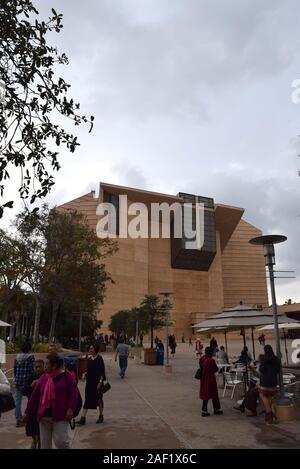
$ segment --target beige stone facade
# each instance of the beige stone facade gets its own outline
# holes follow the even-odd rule
[[[125,239],[117,238],[119,249],[117,253],[106,261],[106,267],[115,282],[108,285],[105,302],[99,311],[99,316],[103,321],[103,329],[106,333],[111,316],[119,310],[138,306],[144,294],[156,294],[166,290],[174,292],[172,316],[174,332],[179,339],[184,332],[186,338],[191,336],[191,326],[210,315],[221,312],[223,308],[233,307],[241,301],[246,304],[268,306],[268,298],[263,253],[261,247],[248,244],[250,238],[261,235],[261,231],[242,219],[244,209],[218,204],[214,204],[204,209],[214,221],[215,238],[215,253],[208,270],[195,270],[183,268],[172,268],[171,249],[172,239]],[[96,216],[96,208],[100,202],[109,200],[112,195],[126,194],[129,202],[142,202],[149,207],[151,202],[166,202],[170,204],[174,202],[183,202],[182,196],[174,196],[100,183],[99,198],[92,192],[60,206],[60,209],[75,209],[85,214],[91,227],[95,230],[100,217]]]

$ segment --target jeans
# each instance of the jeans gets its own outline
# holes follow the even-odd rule
[[[52,449],[52,438],[54,442],[57,449],[70,449],[69,440],[69,436],[68,431],[69,427],[69,423],[66,421],[53,422],[52,418],[47,418],[45,417],[41,419],[39,426],[40,426],[40,433],[41,449]]]
[[[220,410],[221,407],[220,403],[219,398],[215,399],[212,399],[213,407],[214,411],[216,411]],[[203,400],[202,408],[202,412],[207,412],[208,406],[208,400]]]
[[[119,360],[120,374],[121,376],[125,376],[125,374],[127,367],[128,363],[127,361],[127,357],[119,356]]]
[[[22,391],[23,387],[21,386],[16,386],[15,405],[15,415],[17,423],[21,421],[22,415]]]

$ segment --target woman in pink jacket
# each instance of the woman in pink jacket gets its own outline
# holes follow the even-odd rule
[[[29,400],[25,413],[25,422],[29,415],[37,415],[37,419],[39,423],[40,431],[41,449],[52,449],[52,438],[57,449],[64,449],[69,448],[69,438],[68,433],[69,423],[73,417],[73,414],[77,407],[78,395],[76,381],[73,375],[69,371],[64,371],[62,367],[63,363],[62,360],[57,353],[53,352],[48,354],[45,366],[46,373],[41,376]]]

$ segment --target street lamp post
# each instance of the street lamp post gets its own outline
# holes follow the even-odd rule
[[[278,244],[283,242],[287,240],[287,237],[282,235],[266,235],[264,236],[256,237],[250,240],[249,242],[254,245],[259,245],[263,246],[265,260],[265,264],[268,268],[269,274],[271,295],[272,301],[272,307],[274,322],[274,326],[276,346],[276,354],[280,361],[279,384],[279,398],[276,399],[276,404],[279,406],[283,406],[290,405],[291,401],[285,394],[283,380],[282,361],[282,357],[280,343],[280,335],[278,323],[278,316],[275,290],[274,271],[273,267],[275,264],[275,253],[274,244]]]
[[[79,317],[79,325],[78,342],[78,351],[81,352],[81,347],[82,329],[82,325],[83,317],[89,315],[89,312],[84,312],[81,306],[79,312],[74,312],[73,311],[72,316]]]
[[[168,345],[169,337],[169,317],[170,311],[168,307],[166,317],[166,352],[165,371],[171,374],[172,368],[169,363],[169,343]],[[170,296],[174,294],[173,292],[160,292],[160,295],[164,297],[164,301],[167,302],[169,301]]]

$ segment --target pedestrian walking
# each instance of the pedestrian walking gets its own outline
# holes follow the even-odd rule
[[[189,346],[190,346],[194,345],[192,343],[192,339],[190,336],[189,341]]]
[[[195,346],[196,352],[196,356],[202,357],[202,353],[204,346],[200,339],[198,338],[196,341]]]
[[[218,344],[216,339],[214,338],[216,337],[212,337],[212,339],[210,341],[210,347],[212,351],[213,356],[217,355],[216,354],[216,352],[218,348]]]
[[[104,361],[102,357],[99,352],[100,348],[99,344],[96,343],[90,347],[89,351],[90,355],[87,361],[86,381],[85,392],[85,400],[80,420],[77,423],[77,425],[85,425],[86,421],[86,417],[88,409],[94,409],[99,408],[99,415],[96,424],[103,423],[104,419],[103,414],[104,405],[103,398],[103,394],[101,390],[103,384],[106,380],[105,367]]]
[[[215,361],[212,357],[212,351],[210,347],[205,347],[205,354],[199,361],[199,365],[201,370],[200,391],[200,399],[203,401],[202,406],[202,416],[206,417],[211,415],[208,411],[208,404],[209,400],[212,400],[214,412],[215,415],[219,415],[223,414],[219,400],[218,391],[215,373],[218,371],[218,368]]]
[[[31,343],[26,342],[21,345],[21,353],[17,354],[14,365],[14,372],[15,394],[15,403],[16,407],[15,409],[16,427],[22,426],[22,406],[23,388],[27,381],[29,377],[33,374],[34,370],[34,363],[35,359],[33,354],[30,353],[31,349]]]
[[[44,360],[36,360],[34,364],[34,372],[28,379],[23,389],[23,395],[27,397],[29,401],[34,389],[38,382],[40,377],[45,373],[44,364]],[[25,430],[27,436],[31,437],[32,439],[31,449],[40,449],[40,437],[39,424],[37,418],[37,414],[29,416],[27,421]]]
[[[57,449],[66,449],[70,448],[68,431],[69,425],[77,408],[78,402],[78,392],[76,382],[72,374],[62,368],[63,364],[62,360],[57,353],[51,352],[46,356],[45,372],[38,381],[28,402],[24,417],[24,422],[27,423],[29,417],[37,414],[37,419],[39,423],[41,447],[41,449],[52,449],[52,439]]]
[[[175,335],[173,335],[171,336],[170,345],[171,353],[172,357],[174,357],[176,352],[177,343],[176,342]]]
[[[140,346],[143,347],[143,336],[144,335],[140,334]]]
[[[271,424],[276,423],[276,418],[272,411],[272,399],[276,394],[277,392],[278,376],[280,369],[281,364],[279,358],[275,356],[272,347],[269,345],[265,345],[264,350],[264,355],[260,355],[259,360],[259,375],[260,379],[259,388],[260,396],[264,405],[265,409],[265,420],[267,424]]]
[[[120,376],[123,380],[124,379],[128,364],[128,358],[130,349],[129,345],[125,343],[123,338],[121,338],[119,343],[116,349],[115,357],[115,361],[117,361],[118,356],[119,358]]]

